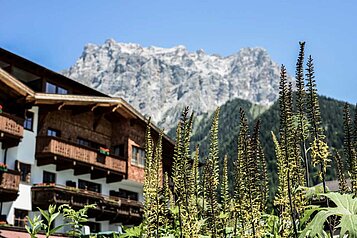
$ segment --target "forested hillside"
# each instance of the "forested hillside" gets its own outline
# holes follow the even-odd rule
[[[229,159],[228,166],[230,180],[233,180],[234,168],[233,163],[237,157],[237,141],[239,130],[239,112],[242,107],[245,111],[251,128],[259,118],[261,121],[261,139],[267,161],[269,177],[273,189],[277,183],[277,172],[274,145],[271,134],[271,130],[278,136],[279,120],[279,103],[277,102],[268,109],[264,107],[253,104],[245,100],[239,99],[235,99],[228,102],[221,107],[219,119],[219,124],[220,160],[227,154]],[[344,102],[323,96],[319,96],[323,125],[325,129],[328,142],[330,146],[337,149],[341,149],[343,144],[343,110]],[[201,158],[205,158],[208,154],[209,140],[208,136],[212,120],[212,115],[205,115],[196,119],[192,139],[192,150],[198,143],[200,150]],[[327,180],[335,179],[334,165],[332,160],[332,164],[327,171]],[[350,110],[354,112],[354,106],[350,105]],[[169,134],[174,135],[174,130],[171,130]],[[270,190],[274,194],[274,189]],[[317,180],[312,178],[313,181]]]

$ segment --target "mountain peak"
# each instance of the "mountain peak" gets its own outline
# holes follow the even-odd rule
[[[143,113],[152,116],[153,120],[166,128],[170,128],[179,116],[184,106],[189,106],[198,113],[209,112],[229,100],[236,98],[245,99],[257,104],[270,105],[278,98],[279,66],[271,60],[267,51],[263,48],[243,48],[236,53],[226,57],[207,53],[202,49],[192,52],[188,51],[186,47],[182,45],[166,48],[154,46],[144,47],[138,44],[117,42],[109,38],[103,45],[87,44],[81,57],[70,69],[63,74],[110,95],[122,97]]]

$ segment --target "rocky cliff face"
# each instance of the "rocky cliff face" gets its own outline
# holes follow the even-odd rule
[[[161,128],[170,129],[175,124],[184,106],[189,106],[198,113],[212,111],[217,107],[234,98],[241,98],[257,104],[270,105],[278,98],[279,66],[271,60],[266,50],[261,48],[243,48],[238,52],[226,57],[206,54],[202,49],[195,52],[189,52],[183,45],[171,48],[143,47],[137,44],[120,43],[113,40],[108,40],[102,45],[89,44],[85,46],[84,51],[75,64],[69,69],[64,71],[63,74],[78,81],[105,93],[123,98],[144,114],[149,115]]]

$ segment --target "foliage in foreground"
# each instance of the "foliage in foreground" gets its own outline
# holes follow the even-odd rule
[[[304,74],[304,45],[302,41],[296,71],[296,85],[297,91],[294,96],[292,82],[288,81],[285,67],[281,66],[280,92],[279,96],[280,112],[280,127],[278,135],[272,134],[275,147],[278,172],[278,188],[273,204],[273,209],[269,213],[267,207],[269,193],[266,161],[260,140],[260,125],[258,121],[251,133],[244,110],[240,114],[240,126],[237,149],[238,155],[234,164],[228,165],[227,160],[219,157],[218,127],[219,108],[215,111],[210,132],[209,152],[207,158],[199,158],[198,148],[193,152],[189,151],[193,119],[193,114],[189,115],[188,107],[184,111],[176,131],[176,144],[171,177],[173,185],[171,191],[167,185],[168,178],[162,179],[161,156],[161,139],[155,144],[152,140],[148,126],[145,183],[144,189],[145,211],[141,237],[316,237],[331,237],[334,233],[348,234],[350,238],[355,236],[352,224],[356,223],[356,217],[347,214],[354,212],[354,207],[347,208],[339,206],[336,202],[341,199],[352,204],[357,204],[354,195],[329,193],[326,183],[326,172],[331,160],[332,154],[322,126],[319,101],[317,95],[313,60],[311,56],[307,60],[306,74]],[[341,192],[348,193],[346,186],[346,177],[352,180],[352,193],[356,192],[357,163],[356,154],[357,139],[356,120],[354,126],[348,115],[349,106],[345,108],[345,154],[348,159],[348,174],[343,163],[337,163]],[[234,183],[227,187],[227,166],[234,167]],[[322,183],[321,192],[311,185],[315,180]],[[334,160],[340,159],[335,152]],[[310,204],[319,203],[321,207]],[[233,191],[228,190],[232,187]]]
[[[79,210],[74,210],[68,205],[63,205],[58,207],[58,209],[56,205],[49,205],[48,210],[43,210],[38,208],[40,215],[36,215],[32,218],[27,216],[28,223],[25,227],[28,234],[33,238],[37,238],[38,233],[42,232],[45,233],[46,238],[53,235],[64,226],[69,226],[70,228],[67,234],[71,237],[79,237],[83,235],[82,230],[83,224],[88,221],[87,213],[89,209],[92,209],[96,207],[95,203],[94,204],[86,205],[81,209]],[[64,224],[57,226],[52,226],[56,219],[62,214],[66,221]]]

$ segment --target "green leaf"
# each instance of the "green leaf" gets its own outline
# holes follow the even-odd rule
[[[49,214],[45,211],[38,207],[38,209],[43,217],[44,217],[46,221],[47,221],[51,220],[49,218]]]
[[[346,233],[350,237],[357,237],[357,199],[353,198],[352,194],[328,193],[326,194],[318,194],[321,196],[325,196],[334,203],[336,207],[318,208],[311,208],[316,210],[320,210],[302,232],[299,237],[301,238],[306,237],[324,236],[324,223],[327,222],[327,218],[332,215],[336,216],[341,217],[340,222],[336,228],[341,228],[340,237],[343,237]],[[313,212],[308,210],[304,217],[304,221],[308,219],[309,215],[311,216]]]

